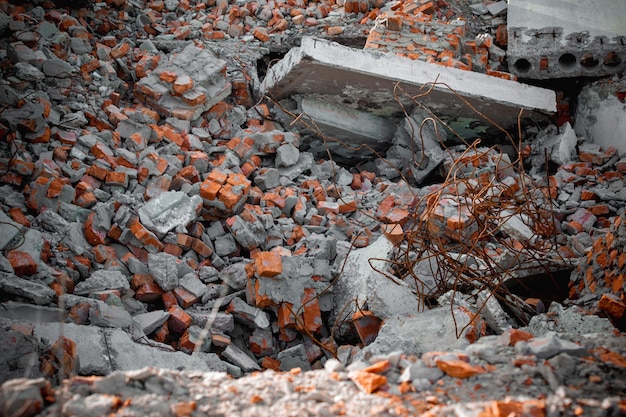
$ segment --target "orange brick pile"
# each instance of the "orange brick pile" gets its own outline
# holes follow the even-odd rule
[[[477,71],[502,78],[516,80],[514,75],[500,71],[505,52],[497,45],[493,36],[485,34],[473,39],[466,39],[465,21],[462,17],[458,17],[446,1],[413,0],[397,3],[388,11],[378,15],[372,10],[371,17],[376,19],[375,27],[371,29],[366,42],[365,48],[394,54],[398,56],[465,70]],[[497,41],[502,41],[503,37],[499,37]]]
[[[584,261],[577,267],[572,276],[569,286],[569,298],[574,300],[583,298],[593,300],[592,307],[598,309],[622,328],[626,322],[626,214],[622,211],[621,215],[615,217],[611,223],[608,232],[595,240]]]

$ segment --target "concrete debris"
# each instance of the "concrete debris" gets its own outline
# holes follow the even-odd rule
[[[487,127],[484,121],[476,118],[475,113],[464,105],[462,98],[481,113],[493,115],[493,122],[506,127],[517,123],[519,107],[531,110],[524,113],[529,116],[535,111],[549,113],[556,111],[554,92],[473,72],[457,74],[457,68],[446,68],[419,61],[413,61],[365,50],[360,51],[321,39],[303,38],[300,48],[293,48],[283,60],[271,68],[261,86],[261,92],[278,100],[297,94],[308,99],[305,103],[318,103],[315,109],[340,107],[353,110],[368,111],[376,116],[391,117],[396,116],[406,109],[412,109],[411,97],[429,91],[421,99],[422,104],[437,112],[437,116],[453,127],[470,125]],[[350,124],[372,123],[370,116],[358,117],[359,113],[351,113],[350,117],[342,119],[353,120]],[[330,83],[319,78],[311,79],[308,75],[312,73],[323,74]],[[350,141],[358,145],[365,143],[357,134]],[[310,124],[324,123],[324,117],[328,117],[328,111],[319,121],[312,117]],[[351,97],[348,104],[342,99],[345,95]],[[397,83],[402,87],[398,92],[393,86]]]
[[[626,52],[624,45],[625,33],[620,17],[626,12],[626,5],[618,0],[606,2],[600,10],[591,9],[585,4],[573,4],[569,7],[559,7],[553,4],[547,6],[536,0],[527,1],[515,0],[509,2],[507,19],[508,31],[508,55],[511,71],[520,77],[539,79],[584,76],[599,76],[624,72]]]
[[[625,288],[626,198],[624,148],[621,138],[624,91],[618,40],[578,31],[553,50],[539,76],[616,74],[593,82],[580,79],[581,94],[520,84],[510,69],[534,77],[536,48],[516,56],[530,32],[518,33],[506,16],[519,13],[519,2],[398,1],[373,0],[264,2],[108,0],[104,2],[0,2],[0,182],[0,415],[132,415],[285,415],[285,400],[290,413],[320,415],[617,415],[623,412],[626,312]]]
[[[623,116],[626,109],[625,99],[626,87],[626,81],[622,78],[614,77],[610,79],[598,81],[583,87],[579,97],[579,105],[577,106],[575,118],[576,122],[575,129],[577,135],[606,149],[614,147],[621,156],[626,152],[626,146],[620,135],[626,128],[626,122]]]

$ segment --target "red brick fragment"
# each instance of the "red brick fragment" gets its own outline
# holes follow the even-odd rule
[[[352,319],[358,335],[364,346],[367,346],[375,340],[381,327],[381,320],[372,313],[371,311],[361,310],[353,313]]]
[[[460,378],[465,378],[473,376],[485,372],[485,369],[480,366],[474,366],[464,361],[455,359],[447,360],[440,359],[436,361],[436,363],[438,368],[448,375],[453,377]]]
[[[181,334],[187,329],[191,326],[192,320],[191,316],[187,313],[180,307],[180,306],[176,305],[171,307],[167,310],[170,315],[168,319],[168,326],[170,331]]]
[[[34,275],[37,271],[38,265],[29,253],[16,250],[11,250],[6,256],[10,263],[16,275],[21,277]]]
[[[255,266],[257,274],[261,277],[272,277],[282,273],[282,262],[281,257],[279,254],[272,252],[261,252],[256,255],[255,260]]]

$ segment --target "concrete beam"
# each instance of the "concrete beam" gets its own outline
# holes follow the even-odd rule
[[[261,85],[261,92],[277,100],[296,95],[327,102],[329,107],[338,106],[342,108],[363,111],[382,117],[404,117],[403,106],[409,112],[417,101],[427,106],[450,125],[470,125],[483,130],[491,125],[469,106],[464,101],[505,129],[516,124],[520,108],[525,110],[523,117],[556,112],[556,97],[552,91],[490,76],[484,74],[417,61],[369,50],[359,50],[316,38],[304,37],[299,48],[294,48],[279,62],[270,69]]]
[[[539,79],[585,76],[599,76],[619,73],[626,69],[626,2],[622,0],[556,0],[552,1],[538,0],[509,0],[507,21],[508,29],[508,48],[507,52],[510,71],[520,77]]]

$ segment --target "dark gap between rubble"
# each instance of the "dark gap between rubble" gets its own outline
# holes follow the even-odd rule
[[[270,52],[270,53],[257,60],[257,72],[260,80],[264,79],[267,73],[268,69],[279,61],[284,57],[286,53],[278,52]]]
[[[546,311],[551,302],[555,301],[561,303],[568,298],[568,286],[570,279],[572,268],[567,268],[552,272],[535,274],[508,280],[504,283],[508,291],[524,299],[533,298],[542,300],[543,305]],[[536,311],[539,313],[543,311]]]

